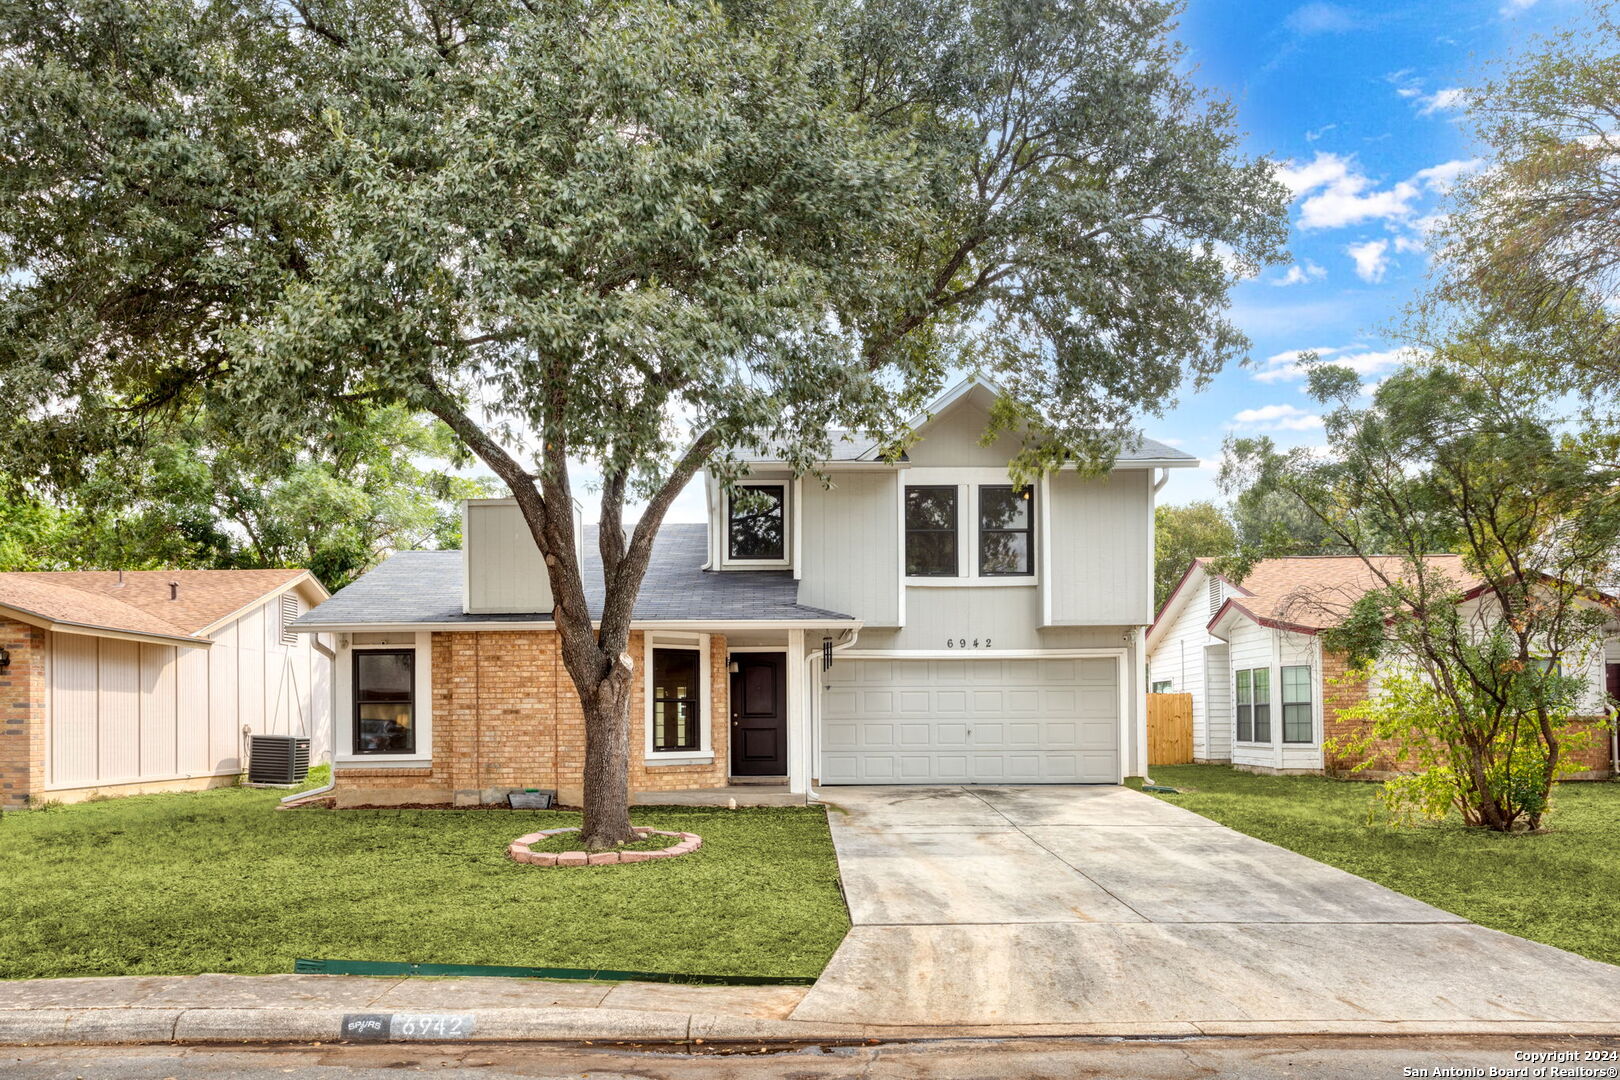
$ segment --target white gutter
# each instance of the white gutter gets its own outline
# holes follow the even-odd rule
[[[1164,487],[1170,477],[1169,466],[1164,466],[1159,468],[1163,475],[1155,482],[1152,490],[1155,495]]]
[[[329,674],[329,695],[330,767],[329,780],[325,785],[308,791],[298,792],[280,799],[279,803],[283,805],[296,801],[320,795],[332,790],[335,786],[336,779],[335,744],[336,737],[337,693],[337,672],[336,653],[320,639],[318,635],[312,638],[312,644],[316,651],[327,658],[331,663]]]
[[[821,802],[825,801],[814,787],[814,765],[819,759],[819,744],[821,724],[820,706],[821,692],[819,684],[812,682],[816,687],[816,701],[817,705],[811,726],[811,768],[807,769],[806,786],[807,801]],[[849,641],[832,646],[832,652],[841,652],[852,648],[859,640],[861,626],[857,625],[851,629]],[[806,658],[811,666],[810,673],[813,677],[816,673],[815,665],[821,658],[819,652]]]

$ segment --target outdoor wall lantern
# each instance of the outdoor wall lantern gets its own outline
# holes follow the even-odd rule
[[[11,660],[10,652],[6,649],[0,646],[0,671],[9,667]]]

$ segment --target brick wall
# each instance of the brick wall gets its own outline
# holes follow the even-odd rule
[[[585,739],[583,711],[560,654],[560,636],[553,631],[499,631],[491,632],[441,632],[432,634],[433,762],[431,768],[343,768],[338,771],[338,804],[405,802],[454,802],[466,805],[498,801],[510,790],[532,787],[558,790],[560,802],[575,806],[582,800]],[[633,791],[673,790],[726,786],[728,774],[729,691],[725,636],[711,635],[707,721],[712,732],[713,763],[697,765],[648,765],[645,759],[646,706],[642,670],[644,635],[633,633],[628,650],[636,666],[630,722],[630,784]]]
[[[1365,701],[1368,691],[1366,680],[1345,680],[1347,666],[1344,654],[1324,651],[1322,661],[1324,680],[1324,741],[1351,739],[1362,730],[1363,724],[1340,719],[1337,712]],[[1396,747],[1387,740],[1375,740],[1368,754],[1329,754],[1324,746],[1324,759],[1327,773],[1371,780],[1384,779],[1396,772],[1409,770],[1415,766],[1410,762],[1403,764],[1396,759]],[[1578,724],[1575,729],[1592,732],[1591,745],[1573,756],[1584,768],[1564,779],[1604,779],[1610,775],[1610,734],[1599,724]],[[1371,766],[1358,773],[1350,773],[1351,766],[1369,756],[1373,759]],[[1335,680],[1344,680],[1338,685],[1334,685]]]
[[[11,659],[8,667],[0,670],[0,807],[17,808],[43,792],[45,761],[45,631],[16,621],[0,618],[0,647],[8,651]]]

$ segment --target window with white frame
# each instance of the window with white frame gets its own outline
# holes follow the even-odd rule
[[[787,560],[787,490],[785,484],[752,484],[736,486],[729,494],[727,521],[727,559],[731,562],[764,563],[779,563]]]
[[[708,710],[707,636],[695,634],[648,634],[645,650],[645,690],[647,705],[646,753],[650,765],[661,759],[686,762],[711,753]]]
[[[1172,680],[1159,680],[1152,683],[1151,693],[1169,693],[1172,689]]]
[[[1006,482],[1005,470],[989,468],[954,469],[927,467],[915,470],[902,491],[903,569],[910,586],[1036,586],[1038,515],[1034,485],[1016,486]]]
[[[958,488],[954,485],[906,486],[904,515],[905,535],[905,572],[908,577],[959,577],[958,526]]]
[[[352,679],[354,708],[352,750],[357,755],[414,754],[417,742],[415,649],[356,649],[353,653]]]
[[[1240,742],[1271,743],[1270,702],[1270,668],[1260,667],[1235,671],[1235,693],[1236,739]]]
[[[1009,485],[980,485],[977,490],[979,509],[979,574],[984,577],[1009,576],[1028,576],[1034,573],[1034,534],[1033,491],[1030,486],[1015,488]]]
[[[1312,713],[1312,669],[1309,665],[1283,666],[1281,675],[1282,738],[1285,743],[1313,743],[1314,727]]]

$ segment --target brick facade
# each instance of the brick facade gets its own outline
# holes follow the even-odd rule
[[[585,740],[583,712],[561,657],[559,635],[552,631],[494,631],[486,632],[437,632],[432,635],[431,678],[433,760],[429,768],[345,767],[338,769],[335,793],[339,805],[425,802],[470,805],[500,801],[508,791],[532,788],[557,789],[560,803],[577,806],[582,799]],[[628,650],[637,665],[630,720],[630,784],[633,792],[725,787],[728,779],[729,685],[725,636],[711,635],[707,716],[712,738],[712,764],[649,765],[645,759],[646,700],[641,669],[645,638],[633,632]]]
[[[1356,774],[1349,770],[1367,755],[1330,754],[1325,744],[1332,740],[1347,741],[1362,731],[1363,724],[1339,718],[1340,710],[1348,709],[1366,700],[1368,692],[1366,679],[1346,679],[1348,668],[1344,654],[1324,650],[1322,655],[1324,718],[1324,763],[1327,774],[1371,780],[1380,780],[1411,768],[1410,762],[1404,768],[1396,759],[1396,747],[1387,740],[1376,740],[1371,747],[1372,765]],[[1577,725],[1576,730],[1592,732],[1591,744],[1574,756],[1583,765],[1581,770],[1563,778],[1567,780],[1607,779],[1610,775],[1610,733],[1598,723]]]
[[[45,631],[17,621],[0,618],[0,646],[10,654],[10,665],[0,669],[0,808],[18,808],[43,793],[45,766]]]

